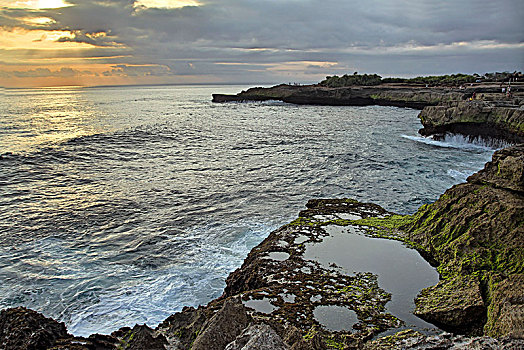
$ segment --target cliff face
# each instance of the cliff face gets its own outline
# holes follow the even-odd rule
[[[435,203],[421,207],[401,228],[407,233],[407,239],[415,243],[433,257],[438,264],[438,270],[444,280],[436,286],[424,290],[417,300],[416,314],[435,323],[453,328],[457,327],[475,333],[482,333],[493,336],[511,335],[520,338],[524,337],[524,270],[524,144],[495,152],[492,162],[487,163],[484,169],[468,178],[467,183],[454,186],[443,194]]]
[[[442,102],[436,106],[428,106],[423,109],[419,116],[424,128],[420,130],[421,134],[426,136],[436,134],[442,134],[446,132],[460,133],[468,135],[488,136],[506,140],[517,143],[524,142],[524,108],[520,107],[516,104],[506,104],[477,100],[471,101],[462,101]]]
[[[395,86],[329,88],[315,85],[305,86],[278,85],[270,88],[252,88],[235,95],[227,95],[213,94],[213,102],[247,101],[280,100],[284,102],[298,104],[335,105],[361,106],[372,105],[379,105],[405,107],[421,109],[428,105],[435,105],[442,101],[463,100],[472,94],[471,90],[424,88],[418,88]]]

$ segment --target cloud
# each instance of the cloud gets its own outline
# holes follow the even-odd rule
[[[105,76],[115,76],[136,77],[159,76],[165,76],[174,75],[169,66],[153,65],[139,65],[133,66],[122,64],[113,66],[111,70],[101,73]]]
[[[7,77],[26,78],[40,78],[55,77],[66,78],[82,76],[96,76],[97,73],[85,70],[78,70],[70,68],[64,67],[57,70],[51,70],[48,68],[38,68],[29,70],[21,71],[18,70],[14,71],[0,71],[1,76],[7,78]]]
[[[122,56],[106,74],[110,76],[141,76],[212,75],[223,81],[276,81],[287,80],[289,75],[312,82],[323,74],[338,74],[356,70],[360,72],[377,72],[385,76],[391,74],[431,74],[457,72],[481,72],[485,70],[522,70],[524,63],[523,39],[524,35],[524,3],[520,0],[463,0],[459,1],[401,0],[284,0],[274,1],[246,0],[198,0],[199,6],[171,6],[145,7],[132,0],[96,0],[92,1],[70,0],[71,6],[53,10],[0,10],[0,25],[5,28],[18,25],[28,29],[35,28],[68,31],[72,35],[59,38],[57,45],[72,42],[88,44],[100,50],[110,49],[113,56]],[[51,22],[37,25],[22,21],[29,16],[51,18]],[[301,62],[333,62],[331,66],[312,64],[303,66]]]
[[[63,36],[58,39],[57,42],[69,42],[84,43],[89,44],[94,46],[105,47],[123,47],[124,45],[111,40],[111,33],[106,31],[90,32],[85,32],[78,30],[71,30],[71,36]]]

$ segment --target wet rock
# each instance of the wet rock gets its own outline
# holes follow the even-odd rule
[[[524,110],[517,105],[502,105],[492,102],[477,100],[473,101],[461,101],[443,102],[436,106],[426,106],[419,115],[424,128],[419,131],[424,136],[449,132],[478,136],[487,136],[501,139],[505,139],[511,142],[524,142]]]
[[[204,324],[214,313],[213,307],[209,306],[205,308],[203,306],[196,309],[192,307],[184,307],[182,311],[174,314],[170,316],[159,325],[156,329],[157,331],[165,336],[171,349],[187,349],[191,347],[197,336],[201,331]]]
[[[482,337],[469,337],[447,333],[431,336],[424,335],[418,332],[408,329],[390,336],[382,337],[367,343],[363,348],[365,350],[389,350],[393,349],[414,350],[443,350],[447,349],[454,350],[467,350],[471,349],[494,350],[513,350],[522,349],[524,345],[524,341],[519,339],[514,339],[507,337],[500,338]]]
[[[146,325],[135,325],[133,328],[128,330],[120,339],[120,343],[119,348],[123,350],[140,350],[144,349],[155,350],[165,350],[168,343],[166,339],[163,335],[155,333],[153,330]]]
[[[414,313],[421,318],[439,326],[444,329],[448,329],[465,333],[480,329],[486,320],[486,309],[481,295],[480,284],[477,278],[468,276],[457,276],[455,278],[441,281],[435,286],[424,289],[415,300],[416,309]]]
[[[120,349],[122,349],[120,340],[115,337],[109,335],[93,334],[87,338],[79,337],[74,337],[66,338],[58,340],[55,344],[50,350],[116,350],[120,345]]]
[[[219,311],[203,325],[201,333],[196,338],[192,346],[192,350],[224,349],[227,345],[236,339],[249,324],[251,320],[246,311],[246,309],[238,299],[231,299],[226,300],[221,310]]]
[[[226,346],[225,350],[285,350],[290,348],[283,342],[281,337],[269,326],[266,324],[254,324],[245,329],[235,340]]]
[[[241,267],[229,276],[223,298],[240,294],[249,314],[256,322],[269,324],[292,349],[324,349],[330,346],[357,346],[364,341],[385,330],[401,326],[402,321],[387,312],[385,305],[390,300],[391,295],[379,287],[377,276],[371,273],[361,273],[349,274],[336,264],[323,265],[319,262],[305,258],[306,247],[320,243],[330,236],[331,225],[350,224],[352,220],[386,214],[384,209],[372,204],[365,204],[349,199],[323,199],[307,202],[308,209],[300,213],[300,218],[274,231],[260,244],[251,251]],[[346,310],[357,318],[350,323],[337,325],[343,330],[334,331],[325,325],[314,314],[319,308],[326,307]],[[275,251],[286,254],[286,259],[269,259]],[[253,285],[248,281],[257,281]]]
[[[488,314],[488,321],[484,329],[486,335],[497,337],[503,335],[507,335],[514,338],[524,339],[524,294],[523,290],[524,282],[524,274],[515,274],[503,279],[499,276],[492,278],[490,292],[491,303]]]
[[[68,337],[65,325],[32,310],[22,307],[0,310],[0,348],[4,350],[33,350],[37,350],[46,349],[54,345],[58,339]]]

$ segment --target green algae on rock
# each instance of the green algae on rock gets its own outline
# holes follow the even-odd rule
[[[426,135],[441,134],[446,132],[459,133],[475,136],[484,136],[507,140],[511,142],[524,142],[524,110],[518,105],[524,103],[519,99],[516,105],[507,102],[501,103],[497,103],[492,101],[475,100],[471,101],[450,101],[442,102],[435,106],[428,106],[423,109],[419,116],[424,128],[420,130],[421,135]]]
[[[469,177],[466,183],[455,186],[448,190],[434,203],[422,206],[414,215],[402,216],[392,215],[376,219],[360,220],[361,224],[370,226],[375,232],[385,232],[384,236],[414,243],[417,248],[433,259],[444,282],[437,287],[432,287],[422,292],[417,302],[417,314],[443,326],[457,329],[455,318],[442,311],[457,309],[458,314],[462,313],[464,317],[471,319],[478,317],[480,308],[487,308],[487,323],[484,329],[485,334],[501,336],[507,334],[522,336],[524,305],[521,301],[524,286],[520,277],[524,272],[524,144],[495,152],[491,162],[487,163],[484,169]],[[472,294],[471,305],[475,307],[460,310],[456,308],[456,296],[450,295],[446,298],[442,292],[450,285],[467,290],[469,285],[475,292],[480,286],[480,295],[476,292]],[[482,332],[482,323],[468,330],[473,333]],[[513,316],[501,317],[501,309],[509,312]],[[501,288],[510,294],[502,298]],[[483,306],[480,302],[479,296],[488,303]],[[493,283],[494,274],[501,282]],[[507,282],[511,288],[502,283],[506,279],[513,282]],[[467,327],[460,326],[458,330],[465,331]],[[466,310],[472,311],[468,316],[464,316]],[[401,232],[394,235],[386,234],[390,232]]]
[[[420,317],[436,324],[443,328],[462,333],[470,333],[480,330],[486,321],[486,310],[482,296],[478,278],[471,276],[463,276],[459,275],[454,278],[440,281],[437,285],[425,289],[419,294],[415,300],[416,307],[415,314]]]

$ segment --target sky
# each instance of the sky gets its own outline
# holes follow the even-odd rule
[[[135,84],[305,83],[318,82],[330,74],[377,73],[384,77],[394,76],[407,77],[426,75],[524,70],[524,1],[518,0],[207,0],[0,0],[0,87],[124,85]]]

